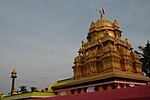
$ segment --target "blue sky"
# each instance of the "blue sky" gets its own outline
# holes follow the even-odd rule
[[[95,21],[99,18],[99,14],[95,9],[101,9],[101,6],[103,6],[105,10],[106,14],[106,18],[113,22],[116,18],[120,26],[120,28],[123,32],[122,35],[122,39],[128,38],[134,49],[137,49],[137,46],[146,44],[147,40],[150,40],[150,12],[149,14],[150,6],[150,0],[0,0],[0,93],[8,93],[10,90],[11,81],[10,77],[10,73],[15,66],[18,73],[18,77],[16,81],[16,87],[18,90],[20,85],[26,85],[28,88],[32,86],[36,86],[40,89],[50,85],[60,79],[71,77],[73,75],[71,67],[73,66],[73,61],[81,44],[81,40],[86,40],[86,37],[91,21]]]

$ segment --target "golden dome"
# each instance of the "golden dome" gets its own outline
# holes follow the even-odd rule
[[[108,20],[103,16],[98,20],[97,21],[96,23],[92,22],[89,29],[90,32],[89,33],[94,30],[97,29],[95,30],[106,29],[112,29],[113,31],[114,27],[114,26],[118,28],[119,28],[119,25],[118,25],[116,20],[115,23],[113,23]]]
[[[101,28],[105,28],[105,27],[109,28],[113,28],[113,23],[103,17],[101,17],[101,19],[96,22],[95,25],[96,27]]]

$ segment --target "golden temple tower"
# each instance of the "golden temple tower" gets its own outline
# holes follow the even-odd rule
[[[121,35],[122,31],[119,28],[119,26],[116,20],[112,23],[103,16],[96,22],[97,23],[92,22],[88,33],[87,34],[87,40],[86,42],[82,41],[82,45],[78,52],[79,52],[79,55],[75,58],[74,63],[73,69],[74,71],[74,79],[78,79],[96,75],[101,74],[109,73],[113,72],[130,75],[132,74],[133,75],[143,76],[141,69],[141,63],[137,54],[132,51],[132,47],[127,38],[125,40],[121,40]]]
[[[104,15],[102,13],[100,19],[95,22],[92,22],[90,26],[89,31],[87,34],[87,41],[82,41],[82,44],[78,52],[80,54],[74,59],[74,63],[73,70],[74,74],[73,78],[65,80],[59,81],[51,87],[60,95],[68,94],[73,93],[71,94],[99,91],[115,89],[123,88],[141,85],[147,85],[150,80],[149,78],[145,77],[144,76],[141,69],[141,63],[137,54],[132,51],[132,47],[127,38],[124,40],[121,39],[122,32],[119,27],[117,20],[113,20],[115,21],[113,23],[106,19]],[[70,90],[72,92],[67,92]]]

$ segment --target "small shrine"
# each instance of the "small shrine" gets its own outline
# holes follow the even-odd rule
[[[144,76],[141,69],[141,63],[137,54],[132,51],[132,47],[127,38],[125,40],[121,40],[122,32],[116,19],[112,22],[106,19],[104,13],[102,14],[101,12],[101,17],[96,22],[92,22],[90,26],[89,30],[87,34],[87,41],[82,41],[81,47],[79,48],[78,55],[74,60],[74,65],[72,68],[74,73],[73,78],[68,79],[59,81],[51,87],[57,95],[62,95],[77,94],[91,92],[116,89],[123,88],[149,84],[150,80],[150,79]]]

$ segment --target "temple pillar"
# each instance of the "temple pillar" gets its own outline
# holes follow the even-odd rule
[[[11,73],[12,83],[11,91],[11,95],[13,95],[17,94],[17,92],[15,88],[15,78],[17,78],[17,73],[15,67]]]

